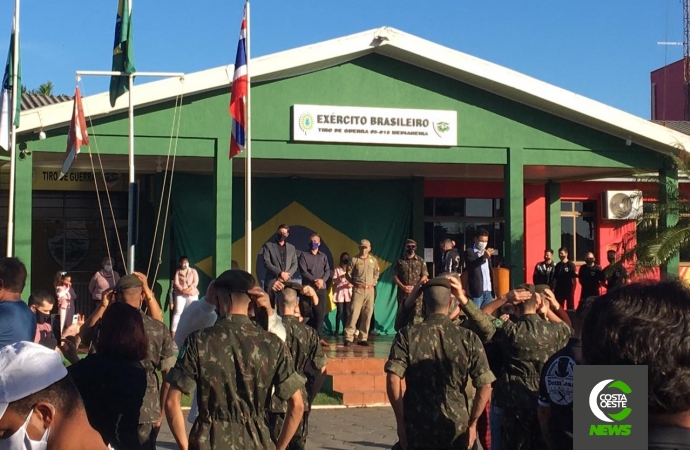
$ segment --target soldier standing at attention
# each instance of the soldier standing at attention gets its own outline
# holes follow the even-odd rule
[[[301,390],[305,380],[295,369],[291,355],[283,342],[277,337],[253,323],[248,316],[249,303],[260,301],[263,305],[268,302],[268,294],[256,287],[253,275],[241,270],[231,270],[223,273],[215,282],[215,303],[220,317],[214,326],[193,333],[187,338],[174,367],[167,378],[170,388],[166,403],[166,411],[170,428],[181,450],[217,450],[272,449],[285,450],[298,427],[304,411]],[[287,402],[284,424],[276,445],[271,439],[266,413],[273,390],[276,397]],[[188,394],[197,389],[199,414],[187,439],[180,403],[182,393]]]
[[[278,292],[276,296],[286,334],[285,342],[292,356],[295,371],[305,377],[305,368],[308,364],[317,374],[314,381],[311,385],[311,392],[307,392],[306,387],[302,387],[301,391],[305,409],[302,421],[288,446],[288,450],[301,450],[305,448],[308,431],[308,418],[311,404],[324,379],[327,361],[320,344],[318,335],[313,328],[300,322],[295,314],[298,304],[298,293],[304,290],[312,290],[309,286],[303,287],[297,283],[288,282],[282,291]],[[287,402],[274,395],[271,401],[271,408],[269,417],[272,439],[277,442],[284,424],[287,407]]]
[[[421,282],[423,283],[427,281],[429,276],[425,261],[415,253],[418,244],[412,239],[408,239],[405,244],[405,256],[399,259],[393,271],[393,281],[398,287],[397,293],[398,305],[400,306],[411,292],[416,284]]]
[[[473,446],[477,433],[477,422],[491,394],[491,384],[495,378],[489,367],[482,343],[473,332],[457,326],[447,317],[451,301],[451,280],[438,276],[424,285],[423,297],[428,315],[424,322],[406,327],[399,331],[391,348],[390,355],[384,369],[387,373],[387,393],[396,417],[398,435],[401,448],[422,448],[467,449]],[[477,389],[473,404],[466,394],[469,382]],[[406,391],[402,397],[402,379],[406,380]]]
[[[377,260],[369,254],[371,247],[369,240],[363,239],[360,243],[360,253],[352,259],[350,266],[348,268],[346,276],[348,280],[353,286],[353,291],[350,314],[347,325],[345,329],[344,344],[346,347],[352,345],[354,338],[355,330],[360,319],[360,315],[362,315],[361,326],[358,330],[359,332],[359,345],[369,346],[369,344],[367,340],[372,316],[374,311],[375,287],[378,281],[379,273],[379,265]]]

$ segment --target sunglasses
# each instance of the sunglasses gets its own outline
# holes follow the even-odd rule
[[[410,249],[415,249],[418,247],[414,246],[408,246],[405,248]]]

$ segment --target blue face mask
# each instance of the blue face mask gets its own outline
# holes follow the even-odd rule
[[[311,250],[317,250],[320,246],[320,244],[315,242],[310,242],[310,246]]]

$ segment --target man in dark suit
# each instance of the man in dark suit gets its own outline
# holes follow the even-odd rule
[[[263,281],[264,285],[264,290],[268,291],[272,290],[273,286],[276,281],[289,281],[298,269],[297,253],[295,247],[291,244],[287,243],[287,238],[289,235],[289,227],[283,224],[278,227],[276,237],[272,240],[265,243],[261,251],[266,271],[265,277]]]
[[[494,299],[491,256],[495,254],[495,250],[488,247],[489,234],[487,230],[480,228],[476,232],[474,245],[465,251],[464,258],[466,270],[468,274],[467,283],[467,292],[479,309],[480,308]]]

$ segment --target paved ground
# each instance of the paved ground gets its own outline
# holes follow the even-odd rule
[[[358,408],[319,410],[312,411],[310,418],[310,428],[307,449],[326,449],[330,450],[357,449],[369,450],[376,449],[390,449],[397,440],[394,416],[390,407],[382,407],[378,408]],[[162,428],[158,441],[158,449],[174,450],[178,448],[166,424]],[[191,427],[188,423],[188,432]]]

